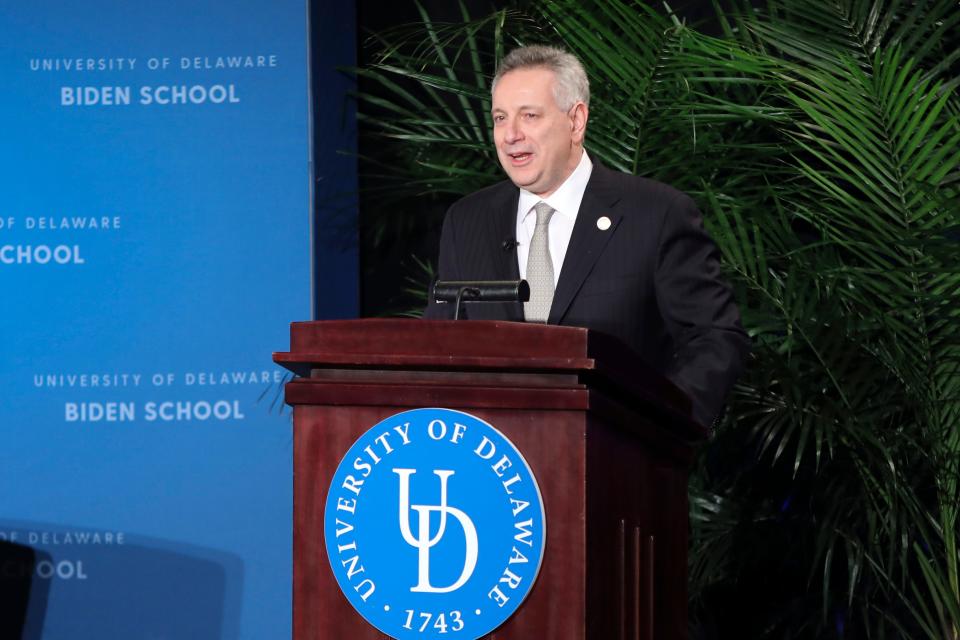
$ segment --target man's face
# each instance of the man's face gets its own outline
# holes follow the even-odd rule
[[[511,70],[500,78],[492,95],[492,110],[494,138],[499,160],[509,177],[516,185],[542,197],[551,195],[575,169],[581,158],[584,134],[588,113],[586,105],[579,101],[568,111],[562,111],[556,102],[553,90],[556,76],[551,70],[541,68]]]

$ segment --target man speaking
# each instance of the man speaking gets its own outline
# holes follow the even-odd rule
[[[590,158],[583,147],[589,115],[589,83],[583,66],[575,56],[553,47],[531,46],[514,50],[504,58],[492,85],[492,119],[497,155],[510,180],[476,192],[455,203],[447,213],[440,238],[439,280],[527,280],[531,290],[529,302],[471,305],[467,312],[471,319],[527,321],[585,327],[613,335],[632,347],[641,357],[691,396],[695,420],[710,426],[742,368],[749,345],[728,285],[720,278],[719,251],[703,229],[701,216],[691,198],[665,184],[607,169]],[[451,318],[453,305],[429,301],[426,318]]]

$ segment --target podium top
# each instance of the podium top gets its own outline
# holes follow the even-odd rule
[[[310,377],[317,369],[390,369],[397,370],[573,373],[616,387],[631,395],[654,401],[672,412],[690,417],[690,399],[685,393],[646,364],[624,344],[615,338],[585,328],[502,321],[464,321],[397,319],[360,319],[291,323],[291,351],[274,353],[274,361],[301,376]]]

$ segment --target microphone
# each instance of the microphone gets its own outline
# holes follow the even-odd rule
[[[529,302],[530,292],[528,283],[524,280],[515,281],[438,281],[433,284],[432,295],[436,303],[455,303],[454,320],[458,320],[462,302]]]
[[[520,243],[516,239],[511,237],[512,238],[508,238],[502,242],[501,246],[503,250],[508,252],[518,247]]]

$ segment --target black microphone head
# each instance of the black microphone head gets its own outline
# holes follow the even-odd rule
[[[436,302],[455,302],[461,299],[465,302],[528,302],[530,294],[529,285],[524,279],[515,281],[436,281],[433,286],[432,296]]]
[[[501,246],[504,251],[509,251],[513,249],[520,244],[513,238],[509,238],[504,240]]]

